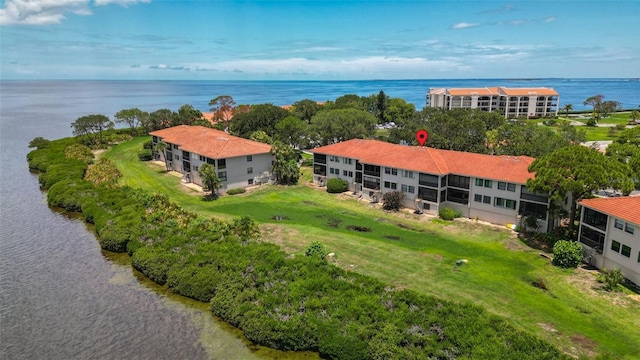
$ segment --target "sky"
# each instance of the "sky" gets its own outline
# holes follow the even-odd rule
[[[640,78],[640,0],[612,1],[416,1],[226,1],[128,0],[0,0],[0,79],[44,79],[263,80],[458,79],[483,78]]]

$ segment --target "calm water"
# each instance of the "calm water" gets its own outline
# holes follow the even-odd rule
[[[541,80],[451,80],[287,82],[127,81],[0,81],[0,359],[242,359],[283,357],[278,353],[252,352],[236,334],[214,320],[204,306],[169,294],[139,277],[132,271],[126,257],[103,253],[90,230],[82,222],[48,208],[45,194],[39,190],[36,176],[29,173],[25,158],[29,141],[37,136],[54,139],[71,135],[70,123],[81,116],[98,112],[112,117],[120,109],[136,107],[149,111],[165,108],[174,110],[187,103],[205,112],[209,99],[222,94],[232,95],[238,103],[269,103],[284,105],[306,98],[322,101],[350,93],[367,95],[384,90],[390,97],[401,97],[422,109],[425,93],[429,87],[479,87],[484,86],[531,87],[543,86],[555,88],[560,94],[561,104],[572,103],[575,109],[583,108],[582,101],[591,95],[604,94],[605,98],[622,102],[626,108],[640,105],[640,80],[545,79]]]

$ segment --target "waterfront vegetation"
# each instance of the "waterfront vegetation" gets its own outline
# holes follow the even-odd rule
[[[503,358],[563,358],[551,344],[569,354],[588,357],[636,358],[640,347],[638,296],[628,292],[608,293],[595,283],[593,271],[560,269],[518,241],[510,231],[466,221],[449,222],[408,213],[389,213],[344,194],[338,195],[303,185],[310,180],[308,169],[303,172],[300,186],[266,186],[233,196],[222,196],[216,201],[203,201],[202,193],[186,188],[162,166],[138,161],[137,154],[148,136],[116,145],[103,155],[121,171],[120,188],[99,187],[81,178],[94,159],[83,161],[64,157],[64,150],[74,139],[56,140],[29,154],[30,167],[43,172],[40,183],[49,187],[48,200],[51,205],[82,212],[86,220],[94,225],[103,249],[130,252],[134,266],[152,279],[185,296],[211,302],[213,313],[242,330],[251,341],[280,349],[313,350],[328,358],[410,358],[414,357]],[[335,255],[327,261],[303,255],[314,241]]]

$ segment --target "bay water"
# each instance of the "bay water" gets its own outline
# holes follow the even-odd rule
[[[640,106],[640,79],[478,79],[471,80],[319,81],[0,81],[0,359],[235,359],[308,357],[308,354],[286,354],[250,345],[233,329],[213,318],[206,305],[172,294],[150,282],[132,269],[127,256],[102,251],[91,229],[76,217],[47,207],[45,192],[40,191],[36,175],[29,172],[26,159],[28,141],[38,136],[53,139],[71,136],[71,123],[81,116],[92,114],[104,114],[112,118],[117,111],[135,106],[148,112],[166,108],[176,111],[181,105],[188,104],[207,112],[209,100],[219,95],[231,95],[238,104],[267,103],[286,105],[306,98],[318,101],[332,100],[344,94],[371,95],[383,90],[389,96],[403,98],[420,109],[424,106],[425,94],[430,87],[476,87],[495,86],[518,87],[554,87],[560,94],[560,105],[571,103],[576,110],[585,108],[581,103],[589,96],[601,94],[608,100],[620,101],[626,109]]]

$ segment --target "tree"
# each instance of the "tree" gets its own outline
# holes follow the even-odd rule
[[[84,138],[89,145],[95,145],[102,144],[102,134],[104,130],[110,129],[114,128],[114,124],[107,116],[99,114],[91,114],[93,115],[82,116],[70,125],[73,129],[73,135]]]
[[[137,108],[131,108],[129,109],[124,109],[115,114],[115,122],[119,124],[124,123],[130,127],[132,136],[136,135],[138,127],[145,122],[146,118],[148,118],[149,114]]]
[[[257,130],[259,131],[254,131],[250,136],[249,138],[250,140],[259,142],[267,144],[271,144],[273,143],[273,139],[263,131],[261,130]]]
[[[315,115],[311,123],[311,132],[315,133],[319,136],[321,144],[326,145],[357,138],[368,138],[373,136],[377,119],[371,114],[363,110],[351,109],[337,109],[333,110],[323,111]]]
[[[602,114],[602,117],[606,117],[617,110],[621,107],[621,103],[620,103],[616,101],[608,100],[610,101],[605,101],[600,104],[600,110]]]
[[[236,102],[231,96],[227,95],[221,95],[209,101],[210,111],[214,113],[213,119],[218,122],[224,122],[227,126],[234,115],[234,111],[236,107]]]
[[[388,107],[386,108],[384,116],[384,122],[393,122],[397,124],[401,123],[405,123],[413,119],[416,113],[415,105],[411,103],[407,103],[406,100],[399,98],[391,98],[389,101]]]
[[[599,119],[600,108],[604,97],[603,95],[596,95],[588,98],[583,102],[583,105],[587,106],[588,105],[592,106],[593,108],[592,118],[596,120]]]
[[[156,111],[151,113],[150,113],[148,117],[142,120],[142,125],[147,132],[158,130],[170,127],[173,119],[176,115],[174,112],[168,109],[160,109]]]
[[[381,90],[378,94],[376,98],[376,105],[375,114],[379,121],[381,123],[385,122],[386,117],[385,117],[388,106],[390,100],[388,96]]]
[[[623,130],[619,135],[617,139],[612,142],[612,144],[607,147],[605,154],[621,163],[626,164],[632,169],[633,179],[636,185],[640,184],[640,127],[634,127],[636,128]]]
[[[255,131],[261,130],[271,137],[274,137],[276,132],[275,125],[277,123],[289,115],[288,111],[278,106],[271,104],[260,104],[258,105],[253,105],[248,112],[236,114],[231,121],[229,128],[230,132],[235,135],[240,137],[247,138]]]
[[[169,171],[170,170],[168,162],[166,158],[166,151],[169,147],[169,145],[165,142],[163,141],[159,141],[154,147],[154,151],[159,154],[161,154],[163,160],[165,164],[167,171]]]
[[[179,108],[178,112],[173,114],[171,123],[173,126],[182,125],[192,125],[197,122],[203,120],[203,116],[201,112],[193,107],[192,105],[186,104]]]
[[[295,148],[299,148],[301,144],[303,144],[305,139],[307,138],[307,128],[308,126],[306,122],[294,116],[288,116],[280,121],[275,125],[277,132],[277,137],[283,142],[290,145]]]
[[[292,185],[298,182],[300,175],[300,170],[298,164],[297,165],[298,156],[297,152],[291,146],[278,141],[277,141],[272,145],[271,154],[276,157],[271,170],[276,183],[284,185]]]
[[[529,172],[535,172],[535,177],[526,181],[526,186],[530,191],[548,193],[552,201],[561,202],[568,195],[571,201],[569,229],[573,233],[576,214],[577,202],[589,196],[594,192],[602,189],[611,188],[622,190],[626,195],[634,188],[629,167],[605,156],[596,150],[579,145],[573,145],[556,150],[549,154],[535,160],[529,167]]]
[[[630,114],[630,119],[635,122],[637,120],[640,118],[640,112],[637,110],[632,110]]]
[[[293,114],[298,118],[304,121],[308,124],[311,122],[311,118],[321,109],[321,105],[319,105],[316,101],[308,99],[304,99],[296,102],[292,104],[293,110]]]
[[[28,147],[30,148],[34,148],[34,147],[38,149],[45,148],[50,146],[50,142],[49,140],[42,137],[36,137],[29,142]]]
[[[568,103],[569,104],[565,104],[560,110],[565,112],[565,116],[568,117],[570,112],[573,111],[573,105]]]
[[[198,174],[202,180],[202,186],[204,191],[210,191],[210,197],[217,197],[217,191],[222,183],[217,176],[215,168],[213,165],[206,163],[201,166],[198,170]]]
[[[402,205],[402,201],[404,197],[404,193],[400,191],[392,191],[383,194],[383,210],[398,211]]]

